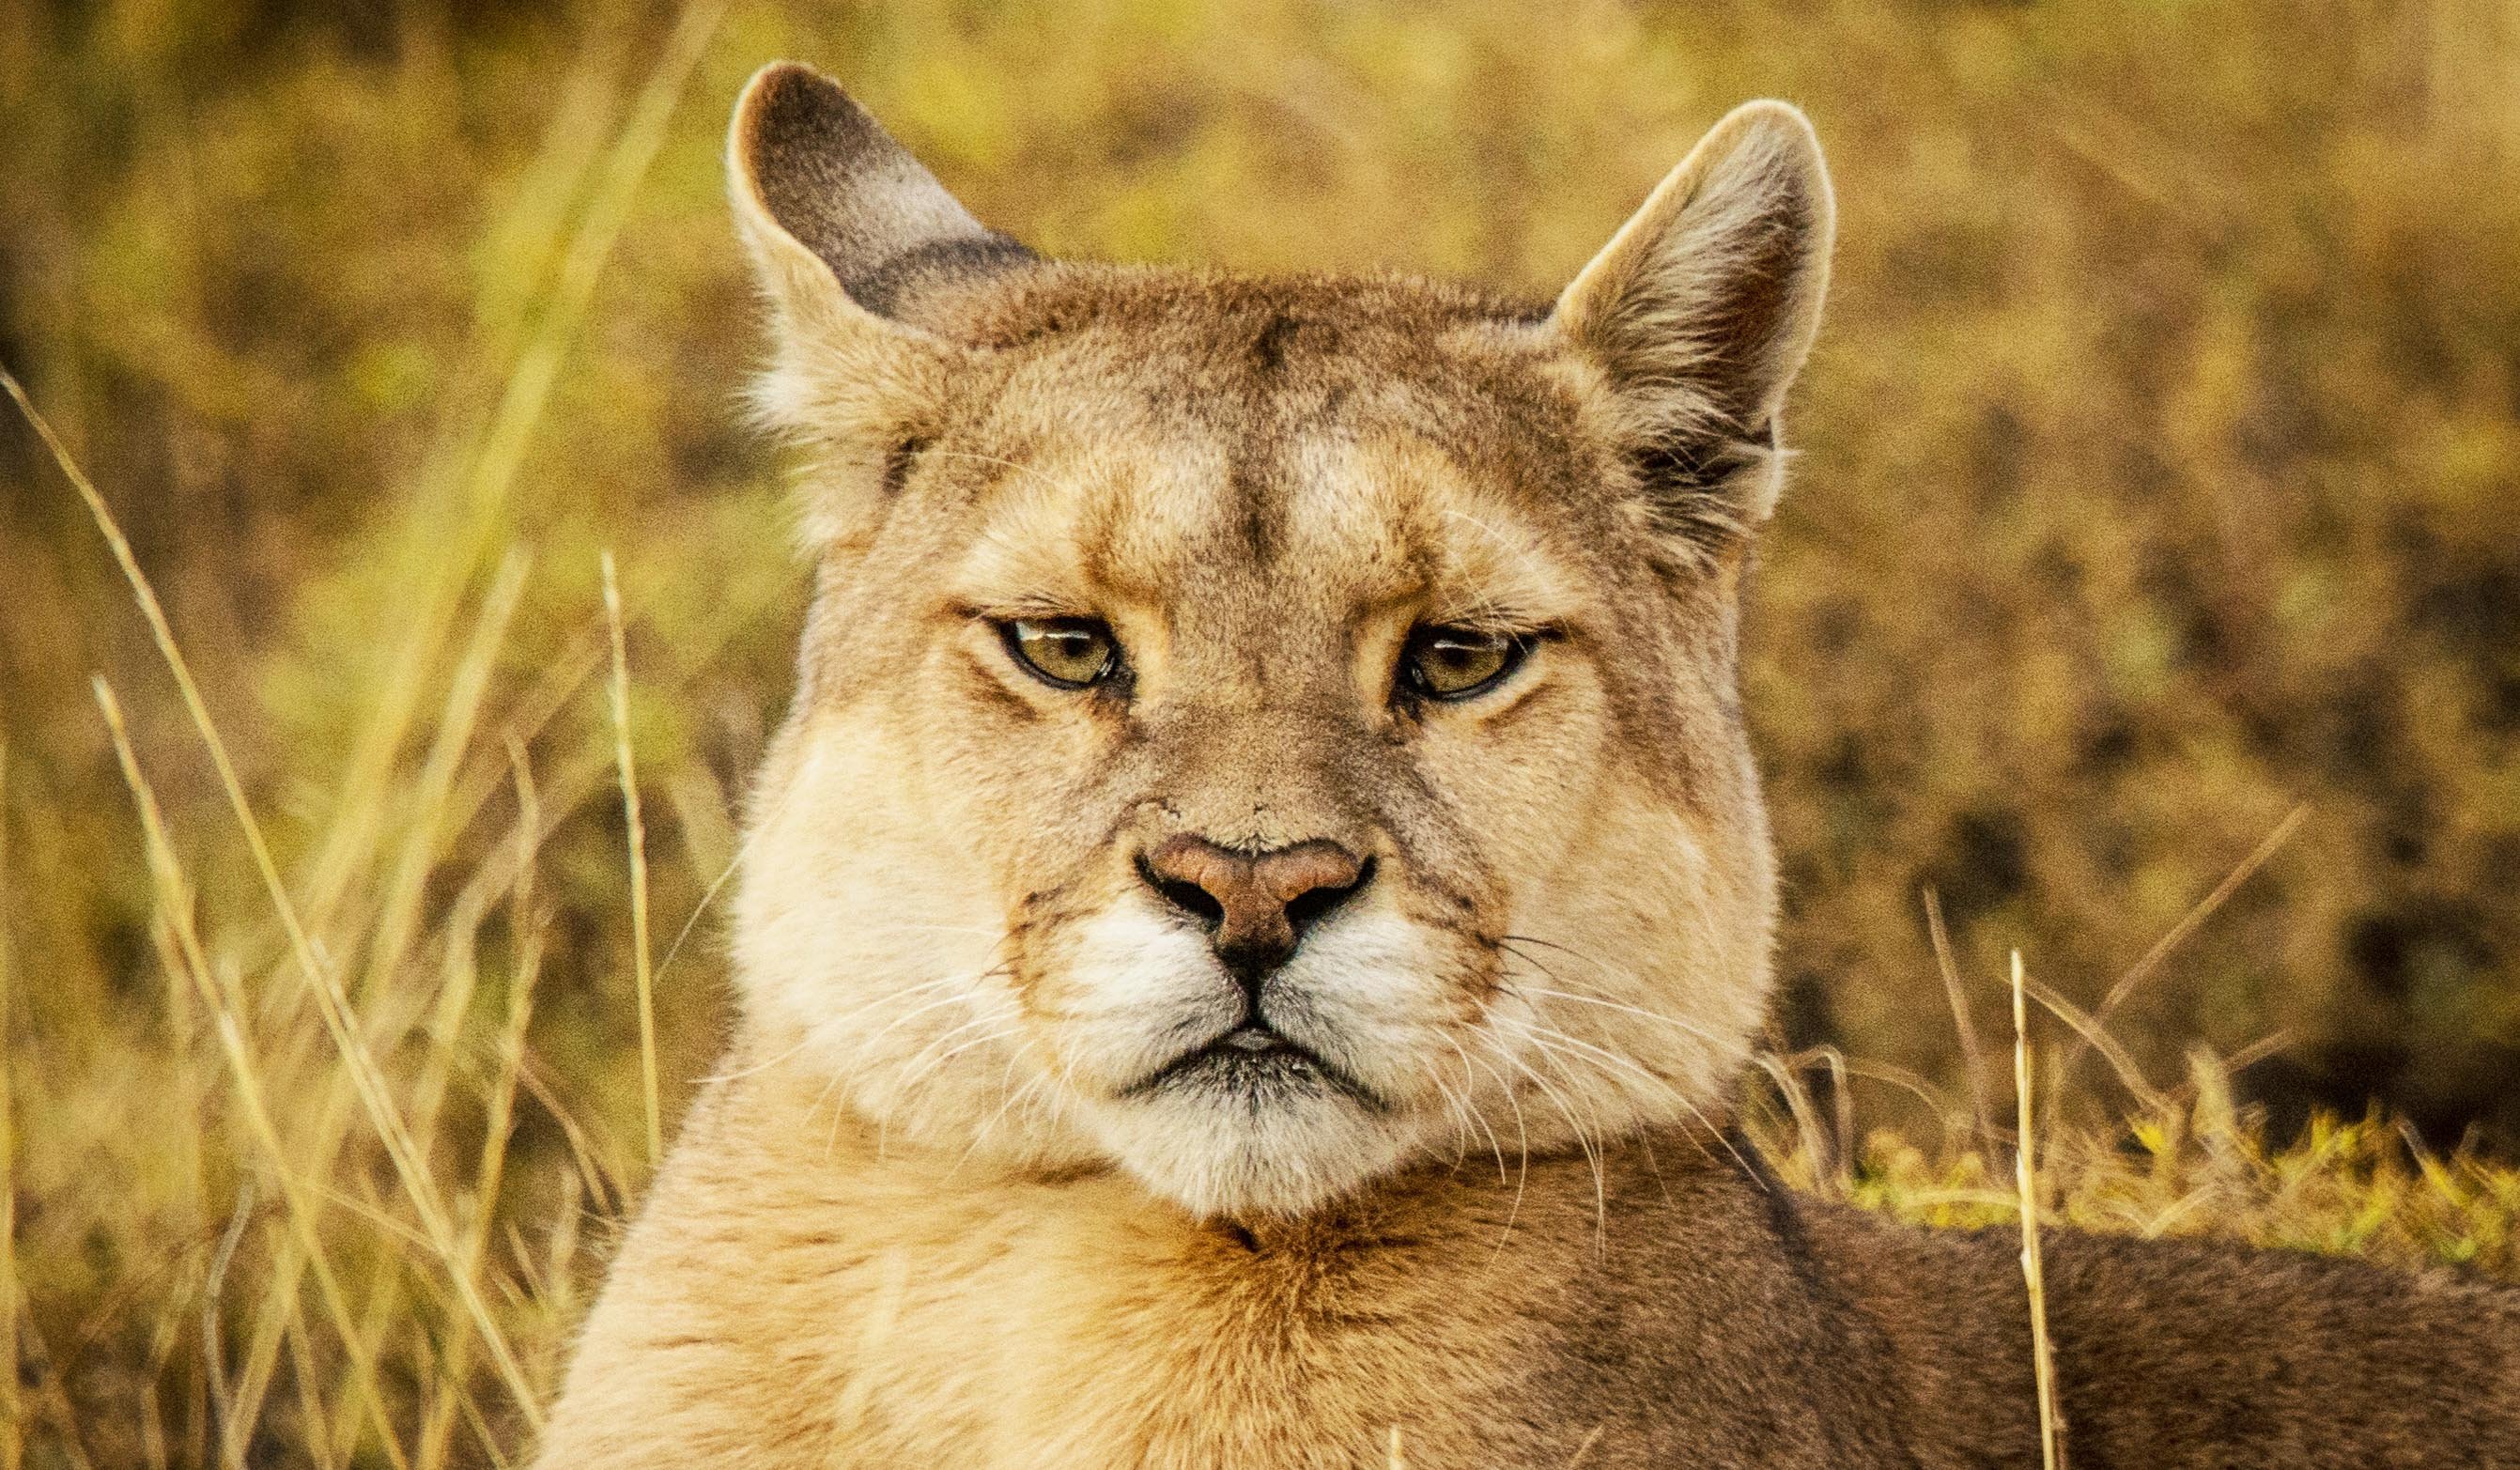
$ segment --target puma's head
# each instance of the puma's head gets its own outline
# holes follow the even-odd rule
[[[1721,1105],[1764,1013],[1775,896],[1768,833],[1735,697],[1737,603],[1751,538],[1778,492],[1778,406],[1814,336],[1832,234],[1832,197],[1810,127],[1787,106],[1753,103],[1721,121],[1552,305],[1396,277],[1278,279],[1047,260],[983,226],[832,82],[782,65],[752,80],[731,130],[732,199],[776,323],[760,411],[803,450],[804,527],[818,575],[793,711],[756,792],[737,932],[748,1057],[806,1071],[891,1141],[1028,1168],[1113,1165],[1199,1213],[1301,1212],[1417,1156],[1550,1150]]]

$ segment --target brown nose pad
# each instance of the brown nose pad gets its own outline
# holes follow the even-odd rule
[[[1256,988],[1261,977],[1287,961],[1308,927],[1370,882],[1372,865],[1333,842],[1319,838],[1257,854],[1231,849],[1189,833],[1169,838],[1140,858],[1141,876],[1170,906],[1208,926],[1216,955],[1244,986]]]

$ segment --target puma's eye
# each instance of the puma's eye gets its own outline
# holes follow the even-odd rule
[[[1065,689],[1081,689],[1100,684],[1112,676],[1119,668],[1119,647],[1108,628],[1098,621],[1083,618],[1015,619],[999,625],[1006,646],[1016,661],[1049,684]]]
[[[1412,634],[1401,658],[1401,680],[1406,690],[1427,697],[1449,700],[1466,698],[1493,687],[1513,671],[1528,652],[1529,642],[1507,634],[1452,627],[1424,627]]]

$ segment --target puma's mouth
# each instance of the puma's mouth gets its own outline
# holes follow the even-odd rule
[[[1263,1021],[1252,1020],[1184,1052],[1122,1091],[1121,1096],[1138,1097],[1178,1090],[1243,1096],[1254,1106],[1335,1091],[1379,1112],[1386,1106],[1381,1099],[1341,1068]]]

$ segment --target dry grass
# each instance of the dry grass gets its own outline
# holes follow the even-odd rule
[[[2052,1353],[2048,1328],[2040,1228],[2042,1213],[2036,1167],[2035,1091],[2027,1008],[2026,975],[2019,951],[2009,957],[2017,1123],[2015,1146],[2017,1197],[2021,1239],[2020,1259],[2025,1282],[2032,1337],[2043,1465],[2046,1470],[2061,1470],[2062,1457]]]
[[[274,29],[135,0],[103,22],[0,34],[0,114],[29,146],[0,155],[0,350],[60,432],[1,439],[0,586],[0,1466],[499,1465],[522,1451],[603,1256],[717,1037],[723,1001],[706,902],[732,864],[734,792],[780,699],[799,587],[768,471],[733,429],[728,391],[752,346],[713,174],[721,108],[751,64],[792,51],[846,71],[993,217],[1052,247],[1287,267],[1386,261],[1544,285],[1563,274],[1724,103],[1771,91],[1810,104],[1836,149],[1848,209],[1838,315],[1802,407],[1803,486],[1771,555],[1751,688],[1792,883],[1797,1043],[1774,1056],[1759,1140],[1799,1185],[1931,1224],[2010,1223],[2025,1209],[2001,1068],[1979,1055],[1972,1007],[2004,996],[1997,958],[2017,940],[2060,1046],[2020,1050],[2042,1107],[2036,1185],[2048,1222],[2458,1263],[2520,1278],[2520,1173],[2370,1113],[2272,1133],[2232,1081],[2263,1034],[2384,1035],[2438,1063],[2391,1082],[2412,1105],[2507,1095],[2458,1078],[2520,1040],[2502,863],[2520,832],[2498,577],[2509,574],[2520,205],[2473,187],[2515,154],[2508,14],[2477,3],[2405,19],[2244,3],[2164,13],[2135,37],[2101,6],[1990,12],[1822,6],[1778,44],[1779,10],[1579,6],[1558,48],[1534,48],[1514,7],[1083,6],[1056,21],[917,3],[835,17],[700,7],[629,21],[561,7],[495,22],[386,5],[382,38],[298,16]]]

